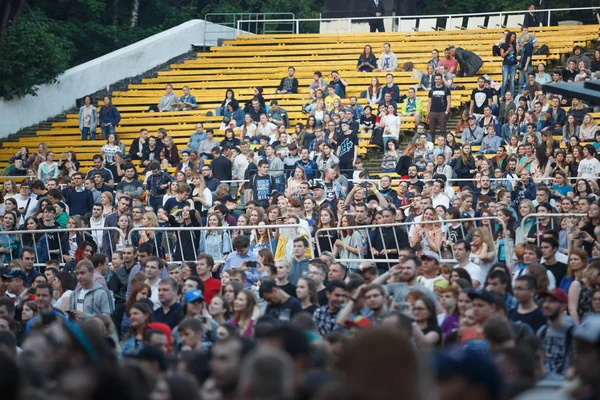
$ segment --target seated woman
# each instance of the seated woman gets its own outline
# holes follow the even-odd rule
[[[179,102],[176,105],[175,110],[179,111],[183,111],[194,110],[197,108],[197,102],[195,97],[190,93],[190,89],[187,85],[183,87],[183,95],[179,98]]]
[[[377,77],[372,77],[369,87],[366,92],[366,97],[368,104],[379,104],[383,97],[382,92],[382,88]]]
[[[579,138],[582,141],[590,142],[595,140],[595,135],[598,130],[598,126],[595,122],[590,114],[584,114],[583,121],[580,127]]]
[[[371,72],[377,68],[377,58],[373,55],[371,46],[367,44],[364,48],[363,53],[359,57],[357,64],[357,70],[360,72]]]
[[[396,167],[400,156],[398,152],[398,142],[394,139],[390,139],[386,144],[386,151],[383,158],[381,165],[381,171],[387,173],[396,171]]]
[[[239,129],[244,123],[244,119],[245,115],[242,109],[239,107],[239,103],[234,100],[227,105],[227,109],[225,110],[224,117],[220,126],[220,130],[224,130],[228,127],[232,129]]]

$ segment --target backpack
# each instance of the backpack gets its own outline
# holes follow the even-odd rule
[[[533,54],[536,55],[547,55],[549,54],[549,50],[548,46],[544,44],[545,45],[540,46],[540,48]]]

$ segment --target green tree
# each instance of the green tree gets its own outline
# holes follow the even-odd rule
[[[52,33],[47,23],[41,19],[29,15],[20,18],[10,24],[6,35],[0,39],[0,95],[6,99],[10,99],[15,96],[36,95],[38,85],[55,82],[58,74],[67,69],[72,52],[70,45],[65,39]]]

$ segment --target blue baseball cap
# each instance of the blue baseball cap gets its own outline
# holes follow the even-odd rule
[[[197,289],[193,290],[189,291],[185,294],[184,299],[184,303],[194,302],[199,299],[203,301],[205,300],[201,291]]]
[[[27,276],[25,272],[21,270],[15,269],[10,272],[10,273],[2,275],[2,278],[7,279],[20,279],[24,281],[25,282],[27,282]]]

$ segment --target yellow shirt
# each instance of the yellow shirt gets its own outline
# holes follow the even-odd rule
[[[341,99],[339,96],[334,94],[333,96],[329,96],[329,95],[324,99],[325,107],[326,111],[329,113],[334,109],[334,102],[336,99],[341,100]]]

